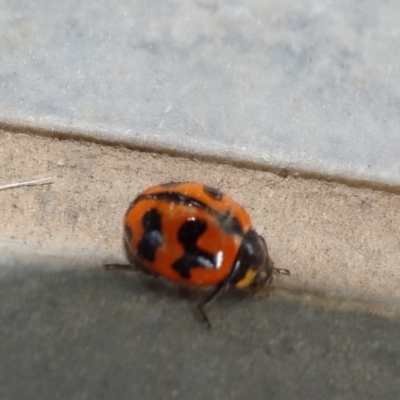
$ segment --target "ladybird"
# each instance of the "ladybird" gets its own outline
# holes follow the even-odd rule
[[[234,200],[217,189],[200,183],[184,182],[171,182],[150,187],[137,196],[130,205],[124,217],[124,234],[127,248],[136,265],[146,273],[163,277],[171,281],[196,287],[214,288],[209,294],[197,307],[203,320],[211,327],[210,322],[204,310],[205,306],[224,290],[230,288],[249,289],[255,292],[272,282],[273,273],[291,275],[288,270],[275,268],[269,256],[265,240],[253,229],[249,214]]]

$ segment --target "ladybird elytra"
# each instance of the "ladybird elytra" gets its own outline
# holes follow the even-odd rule
[[[172,281],[189,285],[215,288],[214,292],[198,308],[209,325],[208,319],[204,312],[203,307],[225,288],[230,287],[241,289],[249,288],[256,291],[272,281],[273,272],[289,275],[289,271],[275,269],[269,257],[266,242],[252,227],[250,216],[237,202],[217,189],[199,183],[189,182],[173,182],[154,186],[145,190],[134,199],[127,211],[124,218],[125,241],[134,258],[144,270]]]

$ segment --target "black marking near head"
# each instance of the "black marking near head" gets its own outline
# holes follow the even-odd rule
[[[151,209],[145,213],[142,219],[142,224],[144,233],[142,238],[138,244],[137,251],[138,255],[151,262],[155,261],[155,253],[158,247],[162,246],[163,240],[161,224],[161,215],[157,209]]]
[[[255,231],[251,229],[246,234],[244,237],[240,248],[235,263],[236,268],[232,272],[231,281],[233,285],[243,279],[250,268],[256,270],[260,270],[265,267],[268,268],[267,261],[268,263],[268,255],[262,243],[259,238],[259,235]]]
[[[216,268],[216,259],[213,254],[199,249],[196,245],[198,238],[205,232],[207,225],[205,221],[197,220],[189,220],[183,224],[179,230],[178,235],[178,239],[185,249],[184,255],[179,259],[173,263],[172,267],[182,278],[189,279],[191,276],[191,269],[201,267],[211,269]]]
[[[206,185],[204,185],[203,188],[204,192],[210,197],[215,200],[221,200],[223,196],[223,193],[217,189],[214,188]]]

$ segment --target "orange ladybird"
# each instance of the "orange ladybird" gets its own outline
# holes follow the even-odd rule
[[[125,240],[136,262],[145,272],[166,278],[175,282],[204,287],[214,287],[213,291],[198,307],[205,322],[210,325],[209,321],[204,311],[204,306],[212,300],[223,290],[230,287],[241,289],[248,288],[256,291],[272,281],[273,273],[290,274],[288,270],[276,269],[268,255],[266,242],[252,227],[250,216],[239,204],[225,194],[214,188],[199,183],[183,182],[172,182],[151,187],[140,194],[130,205],[125,215],[124,222]]]

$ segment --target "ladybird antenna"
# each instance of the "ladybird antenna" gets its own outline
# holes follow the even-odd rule
[[[273,267],[273,270],[274,274],[279,275],[283,275],[290,276],[291,274],[289,269],[286,269]]]

